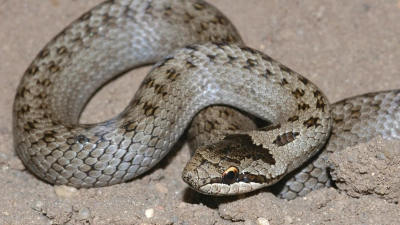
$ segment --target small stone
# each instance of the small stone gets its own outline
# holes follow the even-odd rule
[[[285,216],[284,219],[286,223],[291,224],[293,223],[293,221],[292,217],[288,216]]]
[[[38,212],[39,212],[41,211],[44,204],[42,201],[38,200],[39,201],[36,201],[31,204],[31,208],[32,208]]]
[[[379,152],[381,153],[378,153],[377,158],[383,160],[387,159],[386,158],[386,157],[383,153]]]
[[[375,193],[379,195],[386,195],[387,193],[387,188],[385,186],[379,185],[381,186],[377,186],[374,190]]]
[[[59,186],[54,186],[54,191],[56,195],[60,197],[69,198],[77,195],[78,193],[78,189],[74,188],[76,187],[71,187],[63,185]]]
[[[90,219],[91,213],[89,208],[85,207],[83,208],[80,210],[79,210],[78,214],[78,218],[81,220],[86,220]]]
[[[99,188],[97,191],[96,189],[96,194],[97,196],[101,196],[103,193]]]
[[[154,209],[150,208],[151,209],[147,209],[145,212],[145,216],[148,218],[152,218],[154,215]]]
[[[270,224],[267,218],[261,218],[261,217],[256,220],[257,225],[269,225]]]
[[[0,164],[7,163],[9,159],[7,155],[3,153],[0,153]]]
[[[391,140],[393,141],[388,141],[385,148],[380,149],[380,152],[384,154],[387,158],[392,159],[393,159],[396,154],[397,146],[399,145],[400,141],[396,140]]]
[[[168,189],[165,185],[161,183],[157,183],[155,186],[156,190],[164,194],[167,194],[168,193]]]

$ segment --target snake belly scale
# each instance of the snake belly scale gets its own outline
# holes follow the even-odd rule
[[[334,107],[334,119],[331,114],[331,106],[322,91],[305,78],[262,53],[244,46],[237,31],[225,16],[212,6],[203,1],[162,0],[158,1],[140,0],[115,0],[102,3],[80,17],[47,44],[33,61],[22,78],[15,98],[13,116],[15,149],[25,165],[37,176],[51,183],[85,188],[107,186],[130,180],[150,169],[164,157],[189,125],[193,118],[210,117],[209,110],[232,112],[229,117],[233,122],[241,113],[224,106],[233,107],[270,122],[272,125],[260,129],[235,132],[213,138],[219,141],[198,148],[185,168],[183,178],[192,188],[207,194],[221,195],[243,193],[274,184],[316,154],[324,145],[330,134],[333,123],[338,125],[330,139],[346,138],[349,134],[341,131],[352,125],[345,113],[356,108],[360,119],[355,125],[361,129],[382,128],[382,121],[366,124],[361,121],[383,114],[369,112],[381,112],[384,106],[394,107],[393,102],[398,102],[397,91],[374,94],[368,97],[375,107],[368,112],[360,109],[366,105],[363,97],[345,100]],[[114,118],[95,124],[79,124],[78,120],[83,107],[96,90],[112,78],[130,69],[157,61],[126,109]],[[309,189],[301,174],[311,174],[309,169],[300,169],[297,175],[287,178],[280,196],[286,198],[306,194],[302,190]],[[329,142],[322,156],[315,156],[318,163],[311,163],[313,167],[325,172],[327,158],[332,151],[353,144],[346,142]],[[397,137],[397,133],[375,129],[359,141],[367,141],[373,136],[385,133],[384,137]],[[196,135],[208,135],[199,128],[200,122],[192,122],[197,127],[192,133]],[[392,115],[397,115],[397,110],[391,110]],[[381,101],[372,101],[377,95]],[[329,185],[329,179],[321,182]],[[387,121],[398,125],[393,119]]]

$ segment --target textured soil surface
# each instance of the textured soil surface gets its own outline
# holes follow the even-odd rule
[[[0,5],[0,142],[0,224],[231,224],[400,224],[399,205],[399,143],[394,141],[389,142],[378,138],[372,141],[341,152],[331,157],[333,173],[339,189],[322,189],[292,201],[278,199],[266,190],[247,195],[226,198],[205,196],[192,191],[181,179],[181,171],[190,156],[184,142],[173,150],[157,167],[133,181],[110,187],[78,190],[66,187],[56,187],[39,180],[26,170],[14,151],[12,140],[12,104],[16,88],[24,71],[35,56],[50,39],[81,14],[100,2],[100,0],[45,0],[41,1],[21,0],[17,1],[1,0]],[[264,52],[307,77],[321,88],[332,102],[348,97],[368,92],[400,88],[400,0],[343,0],[331,1],[309,0],[305,1],[251,0],[232,1],[228,0],[209,0],[235,24],[247,45]],[[126,106],[149,67],[136,70],[113,81],[97,93],[87,106],[80,122],[97,122],[113,117]]]

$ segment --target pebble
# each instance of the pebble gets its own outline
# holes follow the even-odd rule
[[[377,158],[383,160],[387,159],[386,158],[386,157],[383,153],[379,152],[381,153],[378,153]]]
[[[78,218],[81,220],[86,220],[90,219],[91,215],[90,209],[87,207],[82,208],[81,210],[79,210],[78,214]]]
[[[263,218],[261,217],[256,220],[257,225],[269,225],[270,224],[268,219],[267,218]]]
[[[8,162],[9,158],[6,154],[2,153],[0,153],[0,164]]]
[[[155,187],[158,192],[164,193],[162,194],[166,194],[168,193],[168,189],[164,184],[160,183],[156,183],[155,186]]]
[[[385,156],[390,159],[393,159],[396,154],[397,147],[399,143],[399,142],[397,139],[396,141],[392,141],[388,142],[386,148],[383,148],[380,150],[384,155]]]
[[[39,201],[36,201],[31,204],[31,208],[32,208],[38,212],[39,212],[41,211],[44,204],[42,201],[38,200]]]
[[[148,218],[152,218],[154,215],[154,209],[150,208],[145,211],[145,216]]]
[[[60,197],[69,198],[77,195],[78,193],[78,189],[74,187],[64,186],[66,185],[63,185],[59,186],[54,186],[54,191],[56,195]]]
[[[286,223],[291,224],[293,223],[293,221],[292,217],[288,216],[285,216],[284,219]]]

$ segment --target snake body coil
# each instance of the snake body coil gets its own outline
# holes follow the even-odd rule
[[[399,126],[395,119],[399,115],[397,108],[399,100],[398,91],[384,92],[346,100],[333,106],[333,121],[331,115],[331,106],[322,92],[308,80],[262,53],[243,46],[239,35],[227,18],[210,5],[202,1],[161,0],[157,1],[132,0],[126,1],[106,1],[83,15],[60,33],[39,53],[25,73],[18,88],[14,104],[14,141],[16,150],[24,163],[33,173],[51,183],[69,185],[77,187],[97,187],[111,185],[132,179],[151,168],[165,156],[193,119],[198,114],[190,131],[198,140],[205,136],[221,135],[214,124],[207,130],[200,118],[216,121],[225,116],[233,125],[241,117],[241,113],[223,106],[200,110],[211,105],[224,105],[234,107],[271,122],[270,126],[258,130],[239,131],[239,125],[228,128],[233,133],[212,138],[218,140],[198,149],[184,170],[183,178],[192,187],[204,193],[217,195],[243,193],[276,183],[285,175],[298,167],[318,152],[324,146],[334,123],[333,134],[325,150],[306,168],[301,168],[293,178],[282,182],[284,188],[278,191],[280,196],[288,199],[304,194],[317,187],[329,185],[325,162],[331,151],[352,145],[358,141],[367,141],[378,134],[388,138],[397,138]],[[96,124],[78,124],[79,115],[91,95],[101,86],[113,77],[129,69],[157,61],[127,108],[115,118]],[[220,112],[218,117],[209,112]],[[309,181],[318,176],[315,182]]]

